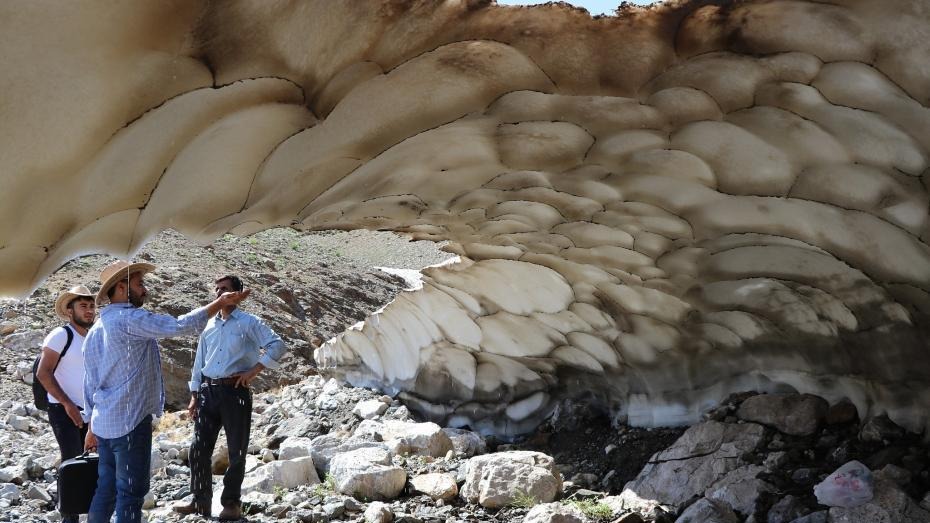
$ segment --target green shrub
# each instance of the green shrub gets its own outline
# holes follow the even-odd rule
[[[511,501],[509,505],[514,507],[525,508],[530,508],[534,506],[540,502],[533,496],[523,491],[518,491],[514,497]]]
[[[329,495],[335,494],[336,490],[335,480],[331,475],[327,474],[320,483],[313,486],[311,490],[311,495],[322,497]]]
[[[607,505],[599,501],[591,499],[586,499],[584,500],[569,500],[563,503],[573,506],[582,512],[587,518],[597,521],[606,521],[613,517],[613,510]]]

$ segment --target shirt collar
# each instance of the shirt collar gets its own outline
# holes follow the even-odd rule
[[[128,302],[122,303],[111,303],[107,305],[101,310],[101,314],[104,314],[112,310],[122,309],[135,308],[135,306]]]
[[[214,318],[219,321],[228,321],[230,319],[238,319],[238,318],[241,314],[240,310],[237,306],[230,314],[228,319],[227,320],[223,320],[222,315],[221,317],[221,312],[217,312],[217,313]]]

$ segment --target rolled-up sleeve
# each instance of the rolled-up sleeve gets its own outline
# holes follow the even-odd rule
[[[250,327],[250,333],[253,340],[257,345],[265,349],[264,354],[260,357],[259,362],[265,367],[271,369],[276,369],[281,366],[279,362],[286,352],[287,348],[282,339],[259,319],[253,317]]]
[[[191,378],[189,382],[189,389],[191,392],[195,392],[199,391],[202,380],[202,371],[204,359],[204,351],[205,351],[203,338],[203,334],[201,332],[198,343],[195,359],[192,367]]]
[[[130,309],[132,316],[131,321],[127,322],[129,331],[132,335],[145,338],[162,338],[183,335],[199,334],[205,328],[208,318],[205,307],[201,307],[176,318],[169,315],[156,314],[142,309]]]

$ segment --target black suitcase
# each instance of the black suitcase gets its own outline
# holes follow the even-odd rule
[[[84,514],[88,512],[97,484],[99,459],[97,455],[85,453],[74,458],[66,460],[59,465],[57,483],[58,491],[58,511],[64,514]]]

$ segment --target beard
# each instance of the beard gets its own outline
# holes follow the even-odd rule
[[[128,299],[131,304],[136,307],[142,307],[144,300],[144,296],[136,293],[130,288],[128,291]]]
[[[86,321],[81,319],[77,317],[72,316],[72,322],[81,327],[86,329],[91,327],[94,323],[94,319],[89,320],[91,321]]]

